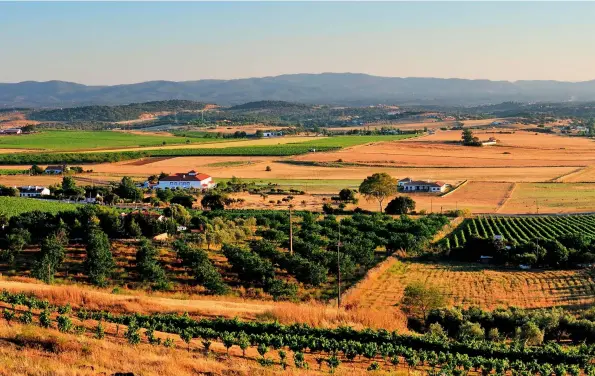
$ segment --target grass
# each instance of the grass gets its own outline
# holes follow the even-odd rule
[[[0,196],[0,214],[10,217],[37,210],[54,214],[63,211],[74,211],[80,205],[74,204],[64,203],[56,201],[48,201],[31,198],[12,197]]]
[[[427,263],[408,261],[404,262],[390,257],[376,272],[371,274],[344,297],[347,303],[358,304],[361,308],[390,309],[400,301],[405,287],[414,280],[438,287],[447,297],[450,306],[478,306],[485,309],[512,306],[524,308],[562,307],[572,309],[592,305],[595,301],[595,274],[590,270],[538,270],[526,271],[492,268],[477,264],[449,263]]]
[[[0,169],[0,175],[19,175],[28,174],[29,172],[29,170],[15,169]]]
[[[574,211],[579,212],[595,211],[595,184],[591,183],[517,183],[516,187],[512,195],[506,202],[500,211],[502,213],[522,213],[551,212],[549,213]]]
[[[245,165],[251,163],[248,161],[225,161],[224,162],[220,162],[212,163],[205,166],[207,167],[232,167]]]
[[[187,138],[180,137],[149,135],[142,135],[122,132],[108,131],[44,131],[37,133],[15,136],[0,136],[0,148],[31,149],[53,151],[65,151],[110,148],[153,146],[158,146],[164,144],[181,144],[186,143]],[[205,141],[214,142],[214,139],[199,139],[193,138],[191,142],[198,142]]]
[[[290,189],[291,188],[305,191],[310,193],[314,192],[329,192],[329,190],[335,191],[338,193],[341,189],[346,188],[357,189],[361,183],[362,179],[333,179],[325,180],[320,178],[314,179],[258,179],[242,178],[241,180],[245,182],[253,182],[258,186],[267,186],[269,183],[278,185],[278,188]],[[217,178],[218,181],[230,181],[230,178]]]

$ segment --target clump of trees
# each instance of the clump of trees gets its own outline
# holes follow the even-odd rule
[[[482,144],[479,139],[478,137],[474,136],[472,130],[467,128],[463,130],[462,135],[462,141],[463,145],[468,146],[482,146]]]

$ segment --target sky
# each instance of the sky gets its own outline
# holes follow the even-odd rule
[[[145,3],[87,2],[71,3],[0,2],[0,82],[63,80],[95,85],[111,85],[157,80],[183,81],[205,79],[228,79],[298,73],[351,72],[394,77],[428,77],[506,80],[552,80],[579,81],[595,79],[595,2],[316,2],[156,2]]]

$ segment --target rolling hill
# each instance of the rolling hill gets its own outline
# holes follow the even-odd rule
[[[177,82],[157,81],[111,86],[90,86],[63,81],[7,83],[0,84],[0,102],[4,108],[12,106],[23,107],[68,107],[88,105],[115,105],[142,102],[176,99],[231,105],[267,100],[325,104],[364,105],[383,103],[410,105],[416,104],[457,105],[469,106],[514,101],[530,102],[543,101],[584,101],[595,100],[595,80],[582,82],[538,81],[500,81],[457,79],[380,77],[363,74],[343,73],[324,73],[320,74],[295,74],[270,77],[223,80],[208,80]]]

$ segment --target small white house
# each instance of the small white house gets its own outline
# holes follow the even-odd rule
[[[70,169],[70,168],[64,165],[54,165],[52,166],[47,166],[45,170],[44,171],[45,174],[62,174]]]
[[[442,182],[415,181],[411,181],[404,184],[402,189],[406,192],[430,192],[434,193],[445,192],[448,185]]]
[[[24,186],[19,188],[20,193],[20,197],[38,197],[47,196],[51,193],[49,189],[45,187],[39,186]]]
[[[198,173],[193,170],[186,173],[177,173],[160,179],[155,188],[165,189],[167,188],[171,189],[180,188],[187,189],[191,188],[198,189],[209,189],[215,187],[215,184],[211,176],[202,173]]]

